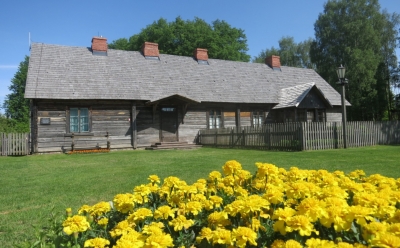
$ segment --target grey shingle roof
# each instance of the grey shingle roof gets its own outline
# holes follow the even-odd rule
[[[209,65],[201,65],[191,57],[160,54],[160,61],[145,59],[140,52],[134,51],[108,50],[108,56],[93,56],[90,49],[85,47],[74,47],[33,43],[31,47],[31,51],[25,95],[26,98],[59,99],[128,99],[156,101],[176,94],[199,102],[265,103],[278,103],[281,89],[313,82],[329,101],[333,105],[340,105],[340,95],[313,70],[282,66],[280,71],[274,71],[265,64],[238,62],[213,59],[209,59]]]
[[[298,107],[299,105],[310,91],[315,86],[320,93],[321,97],[325,98],[324,100],[326,101],[328,105],[332,106],[332,105],[329,100],[325,97],[322,91],[320,91],[318,87],[312,82],[313,83],[308,83],[294,86],[292,87],[284,88],[280,90],[279,99],[279,104],[277,104],[274,108],[274,109],[290,107]]]

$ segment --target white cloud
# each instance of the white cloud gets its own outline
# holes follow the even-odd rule
[[[0,69],[17,69],[18,67],[18,65],[1,65],[0,63]]]

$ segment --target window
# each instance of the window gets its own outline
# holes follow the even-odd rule
[[[264,123],[264,113],[260,111],[255,111],[257,112],[252,112],[252,125],[253,127],[262,126]]]
[[[69,125],[69,131],[72,133],[76,133],[89,132],[89,109],[87,108],[70,108]]]
[[[313,122],[315,120],[314,113],[315,112],[312,108],[312,110],[307,110],[307,122]]]
[[[222,123],[221,112],[220,110],[210,110],[208,114],[209,114],[208,119],[208,128],[210,129],[214,129],[218,128],[223,127]]]
[[[326,118],[325,109],[307,109],[306,114],[307,112],[307,122],[325,122],[326,120]]]
[[[317,112],[317,121],[320,122],[324,122],[326,121],[325,110],[323,109],[318,109]]]

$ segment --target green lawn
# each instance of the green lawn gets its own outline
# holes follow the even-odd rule
[[[35,235],[35,229],[32,225],[40,227],[44,225],[54,206],[54,212],[63,212],[65,208],[71,207],[75,210],[84,204],[92,204],[105,200],[112,200],[114,195],[120,193],[131,192],[134,186],[147,182],[147,177],[152,174],[156,174],[161,178],[169,176],[177,176],[191,184],[199,178],[205,178],[213,170],[221,170],[222,165],[228,160],[234,159],[240,162],[245,169],[255,173],[254,162],[268,162],[287,169],[294,166],[304,169],[325,169],[330,171],[341,170],[347,173],[356,169],[363,169],[368,175],[378,173],[388,177],[400,178],[400,146],[376,146],[372,147],[332,150],[297,152],[272,152],[248,150],[203,148],[198,150],[144,151],[121,151],[108,153],[71,155],[59,154],[18,157],[0,157],[0,241],[1,247],[10,247],[14,244],[26,240],[32,240]]]

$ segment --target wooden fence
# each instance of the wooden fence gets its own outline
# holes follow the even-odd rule
[[[29,133],[0,133],[0,155],[5,156],[27,155],[29,154]]]
[[[225,128],[205,130],[199,130],[198,142],[202,145],[207,146],[239,148],[249,148],[270,150],[293,151],[308,150],[331,149],[343,148],[342,122],[299,122],[297,123],[289,123],[269,124],[258,127]],[[347,122],[347,147],[351,147],[370,146],[380,144],[400,144],[400,121],[382,122],[370,122]]]

